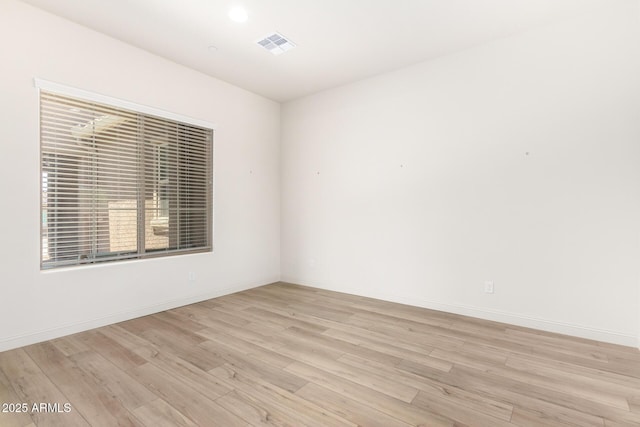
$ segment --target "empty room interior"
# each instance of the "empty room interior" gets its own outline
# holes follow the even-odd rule
[[[111,0],[0,0],[0,159],[0,262],[0,427],[83,426],[640,426],[640,0]]]

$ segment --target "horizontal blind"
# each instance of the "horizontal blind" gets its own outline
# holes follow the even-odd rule
[[[212,130],[189,124],[41,90],[40,101],[42,218],[41,235],[42,257],[41,265],[43,269],[100,262],[211,250],[212,198]]]

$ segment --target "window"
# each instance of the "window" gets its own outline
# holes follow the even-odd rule
[[[40,102],[41,177],[41,269],[119,260],[209,251],[212,247],[212,159],[213,129],[98,102],[68,96],[44,90],[41,85]]]

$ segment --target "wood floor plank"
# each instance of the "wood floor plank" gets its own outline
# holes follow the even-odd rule
[[[254,314],[247,310],[238,310],[234,308],[224,307],[215,307],[214,311],[220,314],[230,315],[247,323],[243,323],[248,328],[250,324],[252,329],[256,327],[255,331],[268,335],[280,332],[290,326],[281,322],[274,318],[269,318]],[[210,325],[210,328],[215,327]]]
[[[288,307],[289,303],[287,300],[283,300],[276,298],[271,298],[257,297],[250,294],[251,290],[238,294],[235,294],[233,300],[241,304],[245,304],[247,306],[262,306],[270,308],[273,307],[284,309]]]
[[[602,356],[601,349],[597,349],[592,352],[581,353],[575,350],[569,348],[565,349],[558,347],[552,347],[541,345],[529,339],[522,339],[509,336],[484,336],[481,334],[459,331],[460,338],[465,340],[465,343],[473,344],[486,347],[499,352],[507,352],[556,360],[587,367],[591,367],[599,370],[615,372],[616,366],[612,365],[607,358]],[[638,368],[629,363],[620,368],[625,374],[638,375]]]
[[[295,362],[284,370],[286,370],[307,379],[311,382],[322,386],[338,394],[355,400],[360,403],[377,409],[393,417],[410,424],[439,427],[449,427],[461,425],[453,420],[429,412],[423,409],[364,386],[304,363]]]
[[[366,348],[404,359],[414,361],[420,363],[431,364],[435,367],[447,371],[452,367],[452,364],[440,358],[433,358],[431,354],[435,348],[427,346],[408,343],[398,340],[392,341],[376,333],[358,328],[354,330],[348,331],[330,328],[321,334],[348,342]]]
[[[102,355],[116,365],[125,370],[144,364],[145,360],[126,347],[99,331],[88,331],[74,337],[76,342],[80,342],[87,350],[92,350]],[[83,353],[81,350],[70,354],[72,356],[79,353]]]
[[[511,421],[513,425],[524,427],[566,427],[564,426],[582,427],[575,424],[570,424],[559,421],[559,420],[547,417],[544,413],[534,411],[515,407]],[[604,420],[602,420],[602,424],[593,424],[593,427],[604,427]]]
[[[99,354],[92,352],[85,352],[76,354],[71,357],[78,367],[91,376],[95,382],[99,384],[109,392],[111,396],[117,398],[130,412],[141,406],[156,400],[157,396],[149,391],[125,372]]]
[[[267,336],[248,328],[226,324],[222,322],[221,323],[198,332],[199,335],[204,338],[205,342],[211,336],[215,336],[220,332],[224,333],[243,340],[268,350],[274,350],[280,344],[274,343],[272,336]]]
[[[505,365],[506,367],[536,374],[554,380],[562,380],[562,382],[577,388],[584,388],[597,390],[624,399],[628,398],[639,392],[640,388],[640,381],[633,381],[633,384],[623,385],[608,379],[595,378],[589,375],[584,375],[584,373],[578,373],[552,366],[547,363],[529,358],[514,355],[509,357]]]
[[[515,408],[525,408],[542,414],[545,419],[555,420],[560,424],[564,423],[572,425],[601,425],[602,418],[573,408],[578,401],[569,396],[543,390],[503,378],[487,374],[483,371],[470,368],[456,366],[452,371],[446,374],[432,368],[408,362],[400,368],[411,373],[425,378],[426,383],[433,383],[436,388],[459,389],[472,394],[481,395],[493,401],[502,402]],[[569,403],[569,407],[561,405]]]
[[[28,403],[30,405],[42,403],[58,403],[63,405],[70,402],[69,398],[65,396],[58,386],[49,379],[23,349],[18,349],[0,353],[0,369],[11,384],[20,402]],[[33,422],[39,427],[71,427],[80,426],[84,427],[90,425],[77,410],[74,402],[69,413],[29,412]]]
[[[42,374],[42,371],[29,355],[25,352],[25,348],[22,348],[0,353],[0,369],[9,380],[13,380],[22,376]]]
[[[215,401],[229,411],[248,422],[254,426],[261,426],[263,425],[285,427],[283,426],[292,427],[304,425],[297,417],[293,416],[287,411],[280,410],[277,406],[274,406],[242,391],[235,389],[226,395],[219,398]]]
[[[278,336],[273,339],[273,350],[283,355],[293,359],[311,363],[321,363],[327,361],[335,360],[342,356],[345,352],[332,348],[320,347],[312,343],[285,336]]]
[[[406,423],[368,406],[347,397],[339,395],[321,386],[311,383],[309,383],[296,392],[297,395],[324,408],[329,411],[360,426],[377,427],[408,427],[411,425]]]
[[[637,427],[638,423],[633,423],[618,421],[613,421],[608,419],[604,419],[605,423],[604,425],[607,427]]]
[[[196,334],[190,331],[186,328],[181,328],[169,322],[162,320],[157,315],[151,315],[120,323],[119,326],[133,333],[144,337],[147,333],[155,331],[162,331],[163,336],[167,339],[174,340],[181,345],[190,346],[196,346],[204,340]]]
[[[597,359],[606,360],[612,352],[603,350],[599,346],[595,346],[593,341],[577,338],[558,335],[547,333],[543,334],[528,330],[517,329],[513,327],[505,327],[504,334],[505,337],[514,337],[541,345],[547,346],[551,348],[560,349],[571,350],[575,353],[592,353]]]
[[[454,382],[459,381],[462,387],[469,390],[483,391],[488,395],[497,399],[503,398],[514,403],[514,407],[519,406],[524,408],[531,407],[539,407],[541,402],[545,403],[544,412],[550,418],[556,417],[561,421],[565,418],[579,425],[597,425],[602,418],[608,418],[612,420],[634,422],[640,425],[640,417],[627,410],[619,409],[609,405],[599,403],[576,396],[573,392],[565,393],[523,382],[510,377],[464,367],[455,366],[451,373],[452,377],[443,380]]]
[[[96,331],[108,337],[136,355],[143,358],[144,362],[140,364],[137,363],[132,367],[139,366],[147,361],[144,356],[150,348],[150,352],[157,352],[157,348],[151,343],[142,337],[134,334],[123,328],[118,324],[103,327]]]
[[[226,361],[226,363],[235,369],[239,369],[252,375],[258,377],[292,393],[296,391],[308,382],[300,378],[266,362],[248,355],[238,352],[222,343],[218,342],[207,341],[200,345],[209,351],[217,354]]]
[[[231,391],[231,390],[207,372],[183,359],[180,356],[163,349],[159,350],[149,345],[144,347],[138,347],[137,351],[141,356],[146,358],[147,362],[152,364],[163,371],[165,375],[170,375],[185,384],[193,390],[212,400],[214,400],[223,395]],[[221,364],[224,363],[224,359],[220,358]],[[218,356],[212,353],[212,357],[218,357]]]
[[[594,403],[599,403],[629,412],[629,406],[627,400],[623,397],[616,394],[600,390],[582,387],[556,379],[541,375],[534,369],[521,370],[517,369],[512,369],[508,364],[506,368],[492,367],[486,371],[489,373],[516,380],[524,384],[536,386],[569,395],[573,395]]]
[[[343,322],[350,318],[353,314],[351,311],[340,309],[331,308],[320,304],[297,302],[292,304],[288,304],[287,307],[292,310],[303,312],[312,316],[328,320]]]
[[[394,367],[382,364],[356,356],[348,354],[337,360],[348,365],[361,368],[388,378],[393,378],[404,384],[415,388],[423,398],[417,401],[428,399],[439,402],[445,407],[464,408],[468,411],[472,411],[480,417],[487,414],[489,420],[498,419],[493,423],[497,425],[501,422],[510,420],[512,414],[513,406],[488,397],[483,393],[474,393],[455,387],[449,386],[435,380],[422,378]],[[416,403],[415,397],[412,403]]]
[[[58,348],[61,352],[67,356],[86,351],[91,350],[88,346],[79,339],[80,334],[73,335],[52,340],[52,344]]]
[[[31,411],[22,412],[22,408],[18,411],[9,407],[4,409],[4,407],[0,409],[0,426],[7,427],[24,427],[33,423],[33,422],[29,413]],[[10,382],[0,369],[0,404],[16,404],[21,402],[21,400],[15,392]]]
[[[488,357],[484,354],[476,354],[468,352],[468,347],[463,346],[454,351],[441,349],[435,349],[429,353],[429,357],[435,359],[443,361],[450,365],[457,364],[479,369],[485,369],[492,366],[504,366],[507,360],[507,355],[497,360],[495,357]],[[414,358],[406,358],[406,360],[410,360],[421,364],[425,364],[422,360]]]
[[[185,330],[191,333],[196,333],[200,330],[205,328],[207,326],[192,319],[187,319],[170,310],[168,311],[162,312],[154,314],[154,317],[158,319],[171,324],[180,329]]]
[[[467,406],[461,405],[445,397],[439,397],[420,391],[411,403],[416,406],[440,415],[454,419],[468,425],[472,425],[478,427],[509,427],[511,422],[496,418],[481,412],[475,411]]]
[[[345,322],[346,323],[383,334],[389,336],[396,336],[408,342],[421,343],[428,346],[451,350],[455,350],[464,344],[464,340],[456,337],[439,335],[434,333],[417,332],[404,327],[400,325],[383,324],[357,315],[354,315]]]
[[[325,332],[328,328],[313,322],[301,320],[293,316],[287,316],[271,311],[265,309],[261,307],[250,307],[242,310],[243,313],[247,313],[253,315],[252,319],[257,320],[268,320],[279,324],[287,328],[293,326],[313,332]]]
[[[635,413],[640,414],[640,387],[639,387],[632,396],[631,395],[628,399],[629,406],[631,411]]]
[[[146,427],[199,427],[192,422],[192,421],[176,410],[163,399],[157,399],[134,410],[134,414],[144,423]]]
[[[308,343],[321,348],[329,348],[342,353],[349,353],[385,363],[394,365],[398,363],[402,360],[401,356],[397,354],[393,355],[386,352],[381,352],[366,346],[358,345],[326,335],[313,332],[293,326],[282,331],[282,336],[290,337],[294,340]]]
[[[256,358],[279,368],[283,368],[291,364],[294,360],[275,351],[270,350],[239,338],[230,335],[223,332],[214,332],[209,329],[202,333],[204,337],[208,338],[208,342],[215,342],[231,348],[236,351],[251,357]]]
[[[349,426],[356,427],[356,425],[336,415],[325,411],[314,403],[306,400],[244,371],[227,365],[212,369],[212,374],[234,386],[234,388],[240,390],[262,402],[270,409],[265,409],[268,413],[272,411],[280,411],[297,420],[303,425],[333,426]]]
[[[123,404],[91,376],[78,367],[76,363],[67,357],[50,343],[46,342],[26,347],[26,351],[29,355],[40,368],[73,403],[73,407],[88,421],[91,426],[99,427],[120,426],[144,426],[128,410]]]
[[[354,341],[354,339],[363,338],[371,339],[377,343],[384,342],[388,343],[391,342],[396,347],[402,350],[407,350],[422,354],[427,354],[435,349],[424,342],[417,342],[410,338],[394,335],[392,342],[389,335],[353,325],[315,317],[304,313],[293,310],[285,310],[275,307],[268,307],[262,306],[264,310],[277,313],[310,322],[314,322],[328,329],[324,334],[360,345],[365,341]],[[339,331],[344,336],[338,336],[333,333],[329,333],[329,330]],[[351,339],[346,339],[347,336],[351,336]]]
[[[368,369],[366,365],[355,363],[343,363],[348,356],[343,356],[336,361],[330,360],[325,360],[315,361],[310,364],[315,367],[332,374],[402,401],[409,403],[414,399],[418,392],[417,388],[408,385],[399,379],[387,376],[383,374],[375,372],[375,369]],[[354,358],[349,359],[354,361]]]
[[[197,305],[189,305],[191,306],[182,307],[172,310],[172,314],[192,320],[207,327],[215,328],[220,323],[238,327],[250,323],[250,321],[234,314],[218,311],[217,306],[213,308],[209,308]]]
[[[199,426],[217,425],[247,427],[249,424],[203,395],[195,391],[184,383],[168,374],[152,364],[148,363],[130,370],[131,374],[142,384],[155,394],[171,404],[176,410],[188,418],[194,423]]]
[[[207,340],[199,335],[195,344],[191,339],[183,340],[179,337],[161,330],[155,329],[146,329],[139,334],[155,347],[159,351],[173,354],[205,371],[222,364],[223,360],[204,350],[198,344]],[[129,326],[122,326],[125,329]]]
[[[398,327],[410,332],[440,335],[443,337],[451,337],[456,338],[448,327],[443,327],[442,323],[438,322],[433,323],[429,323],[422,319],[408,318],[377,311],[359,309],[353,309],[354,315],[361,319],[370,321],[379,324],[385,324],[394,327]],[[448,325],[449,321],[445,324]]]

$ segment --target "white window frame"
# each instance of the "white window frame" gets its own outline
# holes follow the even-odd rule
[[[85,101],[103,104],[148,115],[209,129],[215,134],[217,126],[211,122],[179,114],[137,103],[70,86],[39,78],[33,78],[34,86],[38,92],[38,102],[40,103],[41,91],[80,99]],[[215,190],[214,186],[215,154],[215,145],[212,140],[211,147],[211,180],[210,184],[211,192],[211,212],[209,236],[210,246],[207,252],[213,252],[214,224],[214,198]],[[113,262],[104,262],[85,264],[81,263],[64,266],[49,268],[43,268],[43,244],[42,237],[40,237],[40,264],[42,272],[55,271],[60,269],[113,264]],[[142,260],[158,256],[170,256],[182,254],[179,250],[158,253],[150,256],[129,258],[123,260]],[[42,186],[42,161],[39,161],[39,180]],[[40,139],[40,111],[38,107],[38,134]],[[42,206],[42,187],[40,187],[39,197],[40,201],[39,206]],[[42,227],[43,213],[41,208],[39,218]],[[205,251],[185,251],[186,254],[195,253],[201,253]]]

